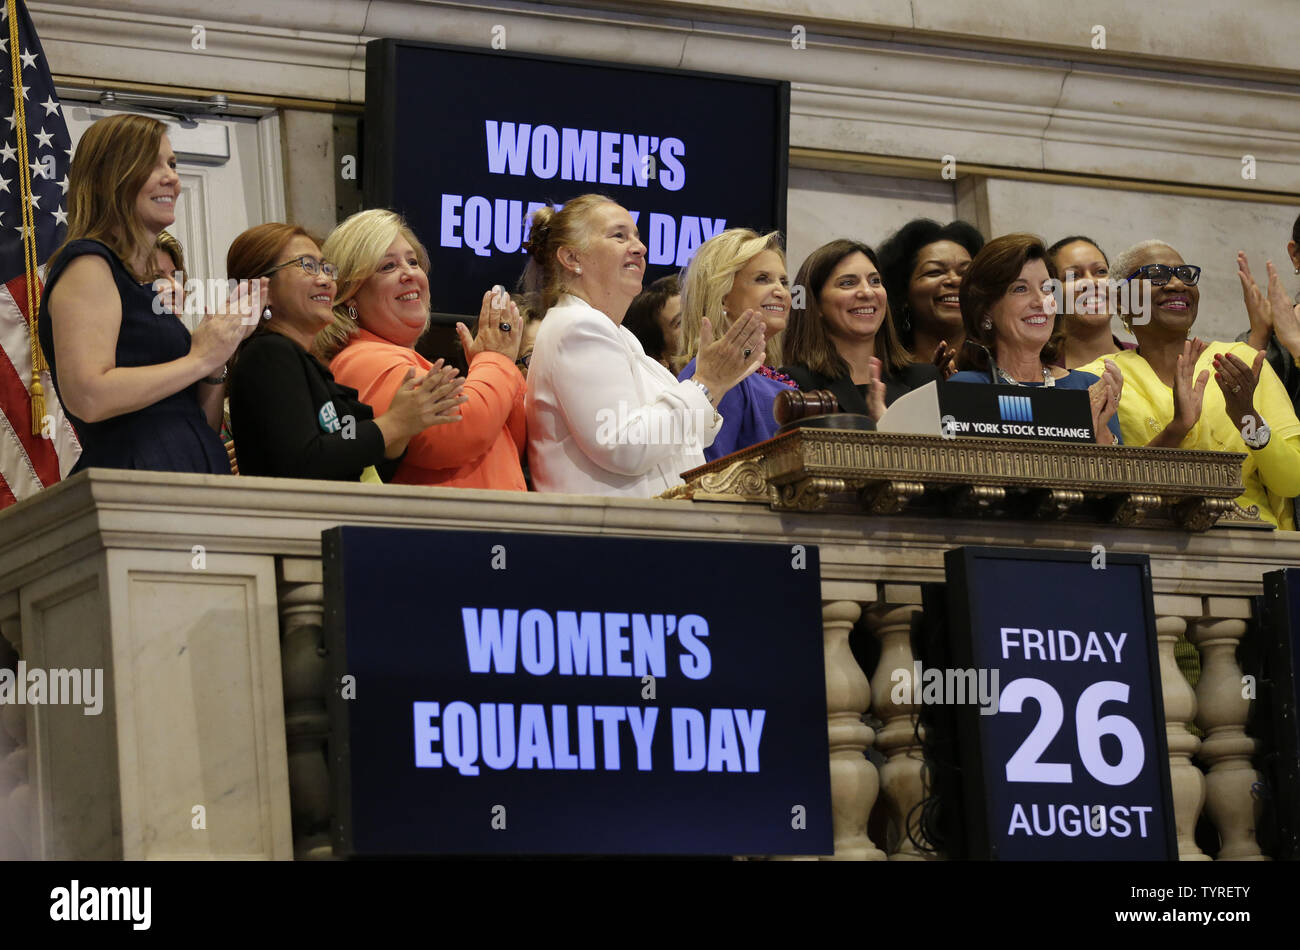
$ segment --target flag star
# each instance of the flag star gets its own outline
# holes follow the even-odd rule
[[[38,161],[30,164],[31,173],[34,178],[44,178],[45,176],[44,165]]]
[[[63,178],[59,183],[63,193],[65,194],[68,192],[69,184],[68,176],[66,174]]]
[[[38,140],[40,147],[52,148],[52,143],[53,133],[47,133],[42,125],[40,132],[36,133],[34,137]]]
[[[13,146],[6,143],[0,149],[0,161],[16,160],[16,152]]]
[[[39,208],[40,195],[32,194],[30,197],[30,202],[33,208]]]
[[[8,41],[8,37],[4,38],[0,38],[0,48],[3,52],[8,53],[7,45]],[[0,8],[1,12],[4,8]]]
[[[30,87],[21,86],[22,96],[24,100],[28,98],[28,92]]]
[[[36,59],[39,54],[32,53],[29,51],[25,51],[20,54],[20,57],[23,63],[23,68],[31,67],[35,67]]]
[[[53,114],[61,114],[61,105],[50,95],[44,103],[40,103],[46,111],[47,116]]]
[[[9,192],[9,184],[13,180],[0,177],[0,191]]]
[[[20,239],[26,237],[28,229],[26,226],[20,224],[13,227],[19,232]]]
[[[50,212],[55,217],[56,224],[61,225],[66,225],[67,221],[67,212],[61,207]]]
[[[9,124],[10,130],[13,130],[16,125],[16,110],[7,117],[5,119]]]

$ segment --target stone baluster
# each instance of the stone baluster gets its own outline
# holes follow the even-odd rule
[[[876,748],[888,759],[880,770],[881,791],[893,829],[889,860],[924,860],[931,857],[914,842],[924,842],[918,822],[919,810],[915,807],[924,797],[922,748],[917,734],[917,706],[911,701],[914,658],[910,632],[921,611],[919,606],[878,604],[868,609],[868,622],[872,633],[881,643],[880,658],[871,681],[872,710],[884,725],[876,738]],[[895,671],[903,671],[903,702],[895,702]]]
[[[1174,645],[1187,627],[1186,621],[1181,616],[1158,616],[1156,623],[1161,688],[1166,720],[1166,730],[1170,769],[1170,778],[1180,860],[1210,860],[1195,843],[1194,834],[1198,818],[1205,801],[1205,777],[1192,761],[1201,741],[1187,730],[1187,725],[1196,716],[1197,702],[1196,694],[1179,669],[1174,654]]]
[[[1265,860],[1256,841],[1255,831],[1262,804],[1252,792],[1261,779],[1251,760],[1259,743],[1244,732],[1250,705],[1235,652],[1248,625],[1244,619],[1207,617],[1190,622],[1189,639],[1201,649],[1202,673],[1195,691],[1199,713],[1196,720],[1206,735],[1200,746],[1199,759],[1210,769],[1206,778],[1206,811],[1219,833],[1221,847],[1216,857],[1220,860]]]
[[[7,703],[0,706],[0,860],[20,860],[35,858],[34,839],[34,791],[29,782],[27,734],[27,705]],[[21,656],[21,634],[17,612],[0,619],[0,636]]]
[[[325,859],[334,856],[330,836],[331,790],[328,754],[329,725],[327,707],[328,671],[322,636],[324,591],[319,561],[284,558],[279,561],[278,600],[281,623],[281,647],[290,798],[294,834],[294,850],[296,859]]]
[[[870,705],[871,685],[852,654],[849,644],[849,633],[861,615],[861,606],[851,601],[833,601],[823,604],[824,646],[827,697],[834,852],[832,860],[885,860],[885,855],[867,836],[867,822],[879,791],[880,781],[875,766],[863,755],[874,739],[874,731],[860,719]]]

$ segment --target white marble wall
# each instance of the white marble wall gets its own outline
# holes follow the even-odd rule
[[[790,275],[792,280],[801,262],[815,248],[835,238],[845,237],[863,241],[875,247],[906,221],[919,217],[929,217],[946,222],[954,217],[956,204],[953,183],[796,168],[790,170],[787,208],[787,247]]]

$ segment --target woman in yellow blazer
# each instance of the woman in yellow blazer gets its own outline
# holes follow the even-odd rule
[[[1113,273],[1120,279],[1149,281],[1149,314],[1127,314],[1125,320],[1138,340],[1138,348],[1110,356],[1125,378],[1118,412],[1124,444],[1246,453],[1242,474],[1245,490],[1236,502],[1280,529],[1295,530],[1293,499],[1300,491],[1300,426],[1285,388],[1259,351],[1245,343],[1205,342],[1188,336],[1198,312],[1200,267],[1187,265],[1174,248],[1160,241],[1145,241],[1116,258]],[[1081,369],[1099,374],[1101,360]],[[1217,385],[1208,386],[1212,374]]]

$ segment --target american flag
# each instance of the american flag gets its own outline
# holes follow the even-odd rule
[[[55,483],[72,467],[82,450],[59,404],[35,337],[44,263],[65,238],[67,217],[68,170],[72,154],[71,143],[45,55],[25,6],[18,0],[5,0],[0,9],[0,195],[0,509]],[[39,379],[39,390],[32,386],[33,378]]]

